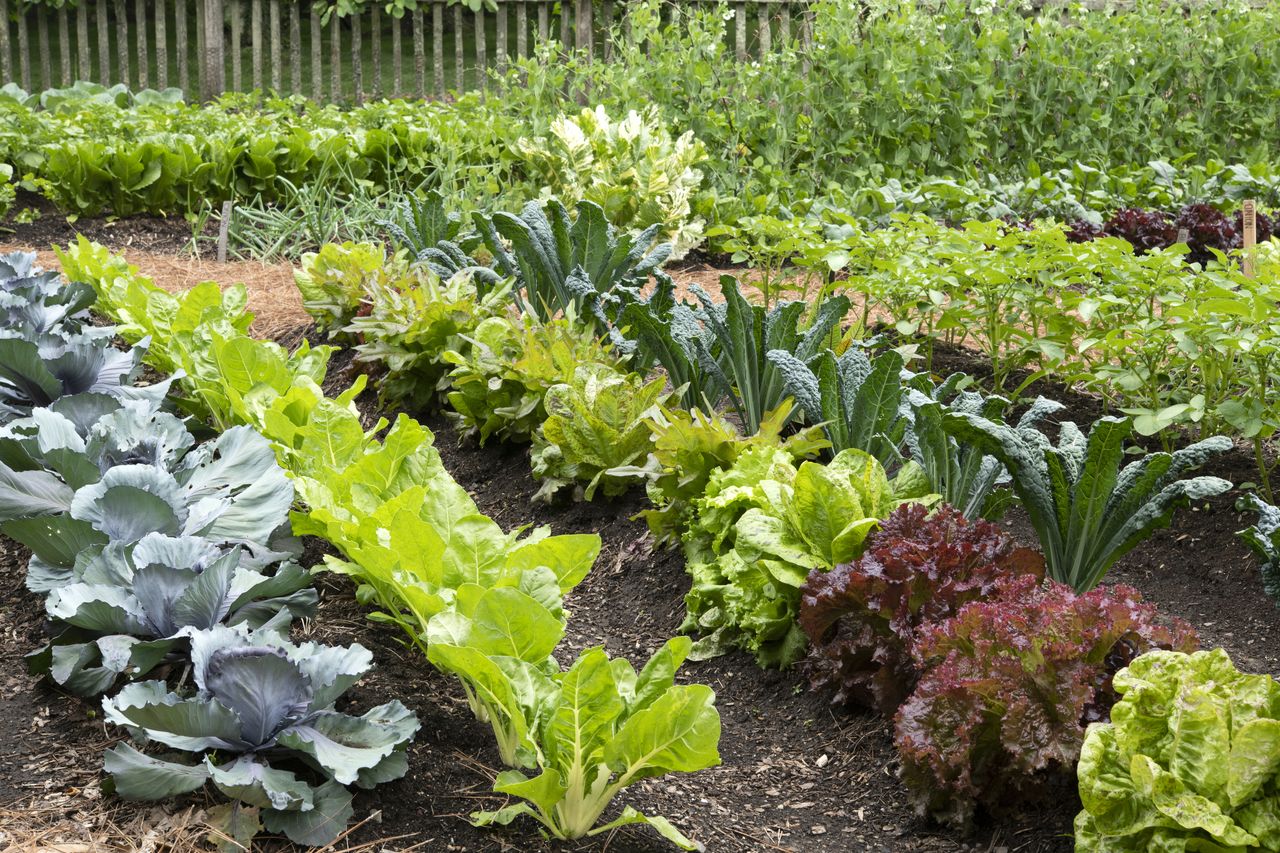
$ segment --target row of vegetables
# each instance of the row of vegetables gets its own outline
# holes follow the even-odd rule
[[[1098,588],[1108,569],[1184,504],[1224,493],[1232,484],[1214,477],[1185,477],[1232,443],[1220,436],[1127,462],[1131,421],[1104,417],[1087,434],[1065,422],[1053,444],[1038,427],[1062,406],[1040,398],[1008,423],[1009,400],[979,394],[958,374],[941,383],[908,371],[901,353],[859,344],[841,326],[852,305],[842,294],[817,304],[752,305],[732,279],[723,279],[721,298],[684,303],[660,268],[666,249],[652,235],[614,234],[590,204],[579,204],[576,219],[555,202],[473,219],[474,229],[434,209],[406,208],[391,234],[402,250],[389,258],[378,245],[332,245],[307,258],[297,277],[305,304],[323,330],[351,342],[379,379],[384,401],[422,409],[447,401],[451,416],[480,440],[531,441],[531,462],[544,499],[573,483],[576,498],[614,494],[643,482],[654,506],[643,512],[656,539],[682,543],[692,581],[685,630],[698,635],[694,659],[745,648],[764,666],[804,661],[814,686],[842,706],[864,706],[894,717],[903,780],[921,812],[963,827],[980,807],[996,812],[1037,791],[1051,773],[1079,766],[1083,811],[1076,825],[1079,850],[1148,850],[1152,844],[1276,844],[1275,761],[1257,775],[1239,765],[1255,742],[1233,740],[1248,719],[1275,721],[1274,680],[1235,673],[1222,651],[1200,653],[1190,625],[1164,619],[1131,588]],[[1019,549],[990,522],[1016,498],[1039,537],[1042,554]],[[1275,512],[1266,507],[1247,539],[1274,566]],[[1169,741],[1199,737],[1183,725],[1214,727],[1214,747],[1185,762]],[[1173,698],[1207,707],[1195,724],[1182,719]],[[1237,797],[1200,782],[1237,777]],[[1262,692],[1236,710],[1237,693]]]
[[[338,549],[325,567],[353,577],[359,598],[402,629],[436,667],[458,676],[478,717],[492,725],[505,770],[494,786],[518,802],[474,820],[505,824],[525,814],[562,839],[644,820],[681,847],[693,844],[666,821],[624,808],[611,823],[595,826],[619,791],[640,778],[715,765],[719,723],[708,687],[673,683],[682,661],[743,647],[770,665],[807,658],[813,683],[836,700],[894,714],[904,781],[921,811],[963,825],[978,807],[1004,807],[1080,757],[1080,849],[1145,850],[1152,843],[1273,847],[1280,839],[1276,767],[1267,739],[1280,723],[1280,690],[1270,678],[1237,674],[1221,652],[1196,653],[1188,625],[1163,620],[1129,588],[1094,588],[1112,563],[1171,515],[1178,502],[1222,493],[1228,482],[1183,476],[1230,443],[1212,438],[1172,454],[1152,453],[1122,467],[1128,422],[1103,418],[1087,435],[1066,423],[1055,446],[1035,426],[1059,407],[1040,400],[1016,423],[1004,423],[1005,401],[907,372],[900,353],[852,347],[839,330],[850,303],[752,305],[728,279],[718,300],[685,305],[659,267],[666,251],[653,237],[616,235],[588,203],[575,218],[554,204],[476,219],[476,235],[444,214],[414,216],[417,263],[367,246],[325,247],[298,277],[309,309],[384,372],[382,393],[421,406],[446,395],[459,421],[485,438],[528,439],[547,496],[569,488],[585,497],[644,482],[655,505],[645,516],[658,537],[683,543],[693,579],[686,627],[701,637],[672,639],[639,671],[592,648],[565,669],[553,654],[564,636],[563,596],[591,570],[597,537],[504,534],[444,472],[427,431],[407,416],[364,423],[353,405],[366,377],[334,399],[322,392],[331,347],[303,345],[293,352],[248,336],[244,289],[206,285],[172,296],[86,241],[61,254],[66,275],[93,288],[47,284],[16,316],[81,315],[91,299],[133,349],[123,370],[103,331],[79,338],[46,320],[47,339],[5,359],[4,392],[29,448],[60,434],[30,426],[88,390],[161,397],[163,385],[138,393],[126,380],[141,361],[173,378],[177,403],[223,436],[188,452],[221,462],[254,437],[277,459],[294,534],[318,534]],[[354,677],[284,676],[290,656],[282,622],[244,596],[285,600],[291,616],[315,604],[293,570],[248,566],[279,586],[240,583],[226,612],[253,651],[216,655],[191,626],[168,622],[141,636],[113,627],[103,634],[173,642],[153,665],[192,666],[198,707],[159,681],[128,684],[107,704],[109,718],[169,747],[217,757],[176,763],[120,746],[108,762],[118,790],[173,794],[212,782],[242,804],[225,810],[227,832],[243,839],[261,823],[278,832],[346,822],[350,802],[340,785],[391,779],[405,771],[403,746],[415,725],[395,702],[360,717],[388,734],[383,763],[335,769],[308,799],[262,760],[291,755],[311,772],[339,765],[312,729]],[[44,561],[33,582],[60,568],[90,585],[106,577],[92,539],[32,534],[62,520],[97,524],[90,497],[57,510],[31,496],[77,488],[59,450],[56,464],[6,451],[4,473],[27,513],[4,527]],[[105,506],[126,517],[109,528],[134,541],[122,595],[145,600],[158,547],[138,542],[163,515],[145,488],[122,481]],[[140,675],[152,647],[113,639],[66,672],[104,681]],[[1040,536],[1044,557],[1018,549],[991,523],[1013,491]],[[276,524],[240,551],[280,561]],[[233,684],[239,658],[267,661],[249,689]],[[162,530],[198,532],[211,502]],[[81,660],[77,633],[44,654]],[[223,575],[201,565],[186,567],[202,591]],[[258,495],[266,488],[230,484],[222,501]],[[253,719],[230,748],[230,713]],[[223,692],[246,702],[219,716]],[[1260,523],[1253,540],[1266,551],[1271,527]],[[226,754],[248,754],[233,778]],[[120,647],[137,647],[141,658],[121,663]],[[52,294],[81,294],[72,310]],[[306,705],[286,685],[312,692]],[[662,368],[668,379],[633,372]]]
[[[59,633],[33,660],[68,690],[90,696],[130,681],[103,702],[107,720],[125,727],[137,742],[177,750],[177,757],[121,743],[108,752],[105,765],[115,791],[128,798],[159,799],[212,784],[232,801],[210,813],[220,833],[242,845],[263,827],[302,844],[326,844],[340,834],[353,812],[347,785],[368,787],[403,776],[416,716],[395,700],[356,717],[334,711],[335,702],[372,664],[368,650],[288,642],[289,622],[316,609],[308,573],[283,560],[297,554],[295,535],[320,534],[340,551],[328,567],[361,579],[361,599],[415,619],[412,634],[438,668],[459,676],[478,716],[492,725],[506,769],[494,786],[520,803],[472,817],[481,824],[531,815],[556,837],[571,838],[645,821],[683,848],[694,846],[667,821],[626,808],[601,827],[595,824],[623,788],[643,778],[718,764],[719,720],[710,688],[673,683],[690,644],[684,637],[663,645],[640,671],[594,647],[563,668],[553,655],[564,635],[563,596],[588,573],[601,545],[597,536],[551,536],[547,529],[507,534],[481,513],[441,466],[430,432],[406,416],[365,429],[352,403],[364,382],[332,400],[321,389],[331,347],[284,349],[249,336],[243,287],[221,292],[212,283],[172,296],[96,246],[83,245],[63,259],[77,286],[32,269],[33,256],[12,256],[4,362],[4,533],[33,549],[29,586],[50,591],[46,609]],[[197,445],[184,420],[157,407],[170,389],[169,402],[214,428],[215,437]],[[143,363],[171,378],[140,388],[133,381]],[[94,303],[119,325],[88,327],[84,310]],[[113,334],[135,344],[126,353],[111,348]],[[379,584],[380,571],[395,573],[395,585]],[[152,671],[166,680],[132,681]]]

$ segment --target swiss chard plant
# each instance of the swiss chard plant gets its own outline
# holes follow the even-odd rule
[[[681,630],[701,632],[694,654],[700,659],[715,656],[737,647],[752,652],[763,666],[787,666],[800,659],[807,641],[797,622],[801,586],[812,571],[825,572],[860,555],[866,538],[899,504],[913,500],[933,501],[916,468],[908,465],[893,482],[874,458],[859,450],[845,450],[827,465],[807,461],[794,468],[787,453],[766,447],[743,452],[736,465],[720,477],[713,475],[706,494],[698,503],[700,515],[686,542],[687,568],[694,581],[686,598],[688,613]]]
[[[245,546],[245,562],[257,568],[280,559],[293,544],[287,532],[287,514],[295,493],[265,439],[246,427],[235,428],[197,447],[180,419],[140,403],[123,403],[97,394],[68,397],[0,430],[0,530],[33,550],[27,581],[32,591],[48,591],[71,580],[82,553],[115,542],[128,545],[153,532],[169,536],[199,536],[218,544]]]
[[[1167,626],[1157,620],[1156,610],[1130,588],[1097,589],[1078,595],[1056,581],[1044,585],[1030,574],[1004,580],[1004,587],[991,600],[970,602],[949,620],[922,628],[912,654],[922,674],[914,692],[899,709],[895,721],[895,741],[902,764],[902,778],[919,813],[956,826],[967,826],[979,805],[992,813],[1036,797],[1048,775],[1070,770],[1079,755],[1087,724],[1104,719],[1115,699],[1111,681],[1116,672],[1140,654],[1156,648],[1195,649],[1195,635],[1190,626],[1177,620]]]
[[[1221,648],[1187,654],[1176,651],[1153,651],[1139,657],[1114,676],[1114,687],[1121,697],[1111,710],[1110,722],[1089,726],[1077,769],[1082,810],[1075,820],[1075,845],[1079,853],[1135,853],[1152,850],[1259,851],[1280,848],[1280,686],[1271,676],[1240,673]]]
[[[921,504],[905,504],[890,514],[868,538],[864,554],[827,572],[813,570],[800,590],[799,623],[810,641],[811,653],[805,664],[813,690],[830,694],[834,705],[863,705],[884,714],[893,714],[914,688],[919,675],[913,653],[920,632],[954,615],[965,604],[990,598],[1004,579],[1023,572],[1043,576],[1043,560],[1035,552],[1017,547],[999,527],[984,521],[970,522],[948,505],[931,512]]]
[[[1130,420],[1107,417],[1097,420],[1086,437],[1073,422],[1061,423],[1057,446],[1024,418],[1016,425],[999,424],[972,412],[944,413],[944,428],[960,442],[970,444],[1000,461],[1009,470],[1013,489],[1030,517],[1046,560],[1047,575],[1080,591],[1091,589],[1102,580],[1110,566],[1159,527],[1168,526],[1176,507],[1221,494],[1232,488],[1230,482],[1213,476],[1183,478],[1215,455],[1231,448],[1232,442],[1224,436],[1211,437],[1171,453],[1150,453],[1124,466],[1124,443],[1133,428]],[[1044,404],[1038,402],[1027,416]]]
[[[620,494],[636,481],[633,468],[647,457],[651,443],[648,421],[667,400],[664,378],[646,382],[638,375],[623,372],[611,366],[597,364],[577,366],[570,380],[548,388],[545,399],[547,418],[534,440],[532,455],[534,477],[543,482],[534,499],[549,499],[562,488],[581,483],[585,500],[591,500],[598,489],[608,496]]]
[[[571,204],[582,198],[600,205],[609,221],[622,230],[637,231],[659,224],[662,235],[672,243],[672,258],[679,259],[701,242],[705,223],[691,208],[703,178],[696,165],[707,157],[705,148],[689,130],[675,139],[653,106],[642,112],[632,111],[616,121],[600,106],[571,115],[561,115],[551,122],[549,137],[521,138],[511,146],[522,167],[541,184],[543,193],[553,195]]]
[[[545,607],[514,589],[485,592],[469,616],[453,611],[436,616],[428,630],[431,662],[462,679],[474,706],[478,704],[494,728],[504,761],[512,768],[499,774],[493,790],[522,801],[495,811],[472,814],[477,824],[507,824],[524,815],[538,821],[552,837],[569,840],[604,833],[625,824],[646,823],[684,850],[697,848],[665,818],[645,815],[628,806],[615,819],[596,826],[611,803],[629,784],[674,772],[692,772],[719,764],[720,721],[711,689],[703,685],[676,685],[673,678],[691,648],[688,638],[674,638],[658,651],[638,674],[624,659],[611,660],[601,647],[584,651],[566,671],[550,655],[563,633],[562,623]]]
[[[416,715],[394,700],[357,716],[334,711],[334,702],[371,668],[372,655],[361,646],[329,647],[311,643],[294,646],[272,630],[220,627],[205,630],[188,629],[195,692],[189,695],[171,691],[163,681],[135,682],[102,703],[107,721],[126,728],[140,744],[155,743],[190,755],[166,759],[147,754],[124,742],[107,751],[104,765],[114,792],[127,799],[156,800],[212,785],[240,806],[216,811],[214,826],[222,823],[228,836],[246,844],[263,827],[301,845],[326,845],[341,834],[353,812],[348,784],[366,788],[404,776],[408,766],[405,749],[418,728]],[[241,832],[246,822],[253,831]]]
[[[181,656],[186,646],[183,629],[207,629],[219,624],[245,624],[254,628],[313,614],[319,596],[310,586],[310,574],[293,563],[281,565],[270,575],[242,566],[240,548],[224,549],[198,537],[172,537],[150,533],[131,546],[116,542],[82,555],[73,571],[76,581],[53,588],[46,599],[46,613],[60,629],[52,642],[28,657],[29,666],[78,696],[104,693],[120,676],[143,677],[160,661]]]

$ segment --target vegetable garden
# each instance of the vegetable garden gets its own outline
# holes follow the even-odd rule
[[[1270,630],[1280,603],[1280,322],[1273,80],[1280,69],[1275,6],[1032,10],[960,2],[935,9],[829,0],[816,5],[809,52],[785,43],[755,64],[726,56],[732,8],[684,13],[637,1],[605,64],[586,54],[494,72],[488,94],[324,107],[258,93],[190,104],[178,93],[82,84],[41,93],[0,88],[5,253],[0,257],[0,748],[0,837],[15,849],[187,849],[737,851],[1259,851],[1280,849],[1280,655]],[[185,285],[143,267],[217,253],[260,265],[260,279]]]

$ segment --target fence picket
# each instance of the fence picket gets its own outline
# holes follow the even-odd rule
[[[757,9],[758,16],[757,25],[757,35],[759,50],[759,58],[763,61],[771,50],[772,34],[771,30],[772,24],[769,4],[759,3]]]
[[[9,33],[9,7],[8,0],[0,0],[0,76],[5,80],[13,80],[11,69],[11,53]]]
[[[572,49],[572,36],[571,21],[569,11],[570,4],[569,0],[564,0],[560,4],[560,40],[562,48],[566,52]]]
[[[250,11],[251,70],[252,74],[252,85],[255,90],[263,90],[262,21],[262,0],[251,0]]]
[[[478,11],[473,14],[474,30],[475,60],[475,80],[477,88],[483,87],[486,76],[486,71],[488,63],[487,58],[486,29],[483,11]]]
[[[540,41],[544,42],[548,40],[549,36],[549,10],[547,0],[538,0],[537,5],[538,37]]]
[[[57,13],[59,40],[60,70],[59,86],[69,86],[73,81],[72,76],[71,40],[69,22],[69,15],[66,5],[58,8]]]
[[[506,52],[507,48],[509,19],[509,9],[507,3],[498,3],[496,11],[495,44],[495,64],[499,74],[505,73],[507,60]],[[483,23],[483,18],[478,18],[477,22],[478,26]]]
[[[124,0],[115,0],[114,7],[116,18],[115,30],[117,38],[116,42],[119,82],[130,85],[129,39],[128,34],[129,29],[126,6]]]
[[[391,22],[392,50],[392,97],[402,97],[404,93],[402,82],[402,31],[403,19],[392,16]]]
[[[381,98],[383,90],[382,83],[381,48],[381,39],[382,29],[379,4],[375,2],[370,9],[371,79],[370,92],[375,99]]]
[[[136,30],[135,43],[138,56],[137,81],[139,89],[145,89],[149,87],[149,52],[147,42],[147,13],[146,4],[140,0],[135,0],[134,6],[135,12],[135,24]]]
[[[433,90],[439,98],[443,98],[446,90],[444,66],[444,40],[443,7],[439,2],[432,5],[432,30]],[[427,90],[424,81],[419,86],[419,97],[426,98]]]
[[[311,51],[311,84],[313,99],[323,101],[322,48],[322,41],[323,35],[319,12],[312,3],[309,7],[309,31]]]
[[[27,25],[27,11],[24,0],[18,0],[17,22],[17,40],[19,67],[19,83],[24,90],[31,91],[31,75],[29,41]]]
[[[791,14],[792,8],[790,3],[785,3],[781,7],[779,35],[781,43],[784,49],[790,49],[791,33]]]
[[[49,34],[48,7],[42,5],[36,7],[40,57],[41,74],[44,88],[52,88],[54,84],[50,51],[50,38]]]
[[[76,8],[76,43],[78,58],[78,66],[77,79],[90,80],[93,75],[91,63],[88,27],[88,6],[82,2]],[[8,54],[8,25],[7,2],[0,9],[0,20],[3,20],[3,37],[0,41],[0,52],[3,56],[3,60],[0,64],[0,76],[10,80]]]
[[[271,52],[271,76],[270,80],[272,89],[278,91],[282,88],[283,77],[282,68],[281,35],[280,0],[267,0],[269,12]]]
[[[331,51],[330,55],[331,99],[335,101],[341,101],[343,97],[343,86],[341,66],[342,62],[341,33],[340,19],[335,15],[329,19],[329,30]]]
[[[98,71],[99,81],[104,85],[111,85],[109,35],[107,13],[107,4],[99,1],[96,5],[96,11],[98,51]],[[22,0],[18,0],[19,18],[19,36],[21,39],[21,16]],[[19,67],[22,63],[23,46],[19,41]]]
[[[291,92],[296,93],[301,93],[303,89],[301,56],[303,47],[302,42],[300,13],[298,3],[293,0],[289,1],[289,29],[290,33],[289,48],[291,59]]]
[[[528,55],[527,46],[527,35],[528,29],[527,6],[525,0],[518,0],[516,7],[516,24],[517,28],[516,43],[516,52],[518,59],[524,60]]]
[[[602,22],[601,29],[603,36],[602,55],[605,62],[612,61],[612,33],[614,14],[614,7],[613,0],[603,0],[601,11]]]
[[[189,9],[188,0],[175,0],[175,48],[177,55],[178,85],[184,92],[189,94],[189,58],[190,52],[187,37],[187,29]],[[202,32],[204,28],[198,25],[197,29]]]
[[[423,12],[417,8],[413,14],[413,30],[412,34],[415,65],[416,85],[417,96],[425,98],[427,89],[426,76],[425,41],[425,25]],[[437,64],[442,65],[442,59],[439,59],[442,48],[439,44],[433,43],[433,53],[438,60]],[[438,3],[432,7],[433,27],[439,8]]]
[[[460,92],[465,90],[465,63],[464,48],[465,40],[463,34],[463,20],[461,4],[453,6],[453,12],[455,59],[455,89]]]
[[[361,20],[359,14],[352,14],[351,19],[351,42],[352,76],[355,103],[360,106],[363,102],[363,87],[362,34]]]
[[[157,83],[158,88],[163,89],[168,88],[168,60],[167,29],[167,5],[165,0],[155,0],[154,24]]]
[[[242,43],[242,30],[243,26],[241,10],[241,0],[227,0],[229,5],[230,31],[230,52],[231,84],[233,91],[242,91],[241,47]]]

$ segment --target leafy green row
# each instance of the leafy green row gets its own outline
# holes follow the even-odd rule
[[[318,598],[308,573],[289,560],[301,551],[286,527],[294,491],[267,441],[247,426],[237,426],[198,446],[183,420],[159,408],[170,381],[144,388],[130,384],[145,349],[122,354],[111,348],[113,328],[87,326],[93,290],[36,269],[33,254],[4,257],[4,351],[0,353],[0,387],[7,402],[0,429],[0,530],[32,551],[26,585],[44,599],[55,637],[27,658],[32,669],[79,696],[110,693],[123,678],[133,682],[102,701],[107,719],[127,728],[139,745],[154,741],[194,755],[160,760],[122,742],[105,754],[112,785],[124,796],[147,800],[193,791],[211,783],[233,801],[211,811],[211,823],[239,845],[247,844],[263,825],[303,844],[328,844],[340,834],[352,812],[348,783],[368,788],[406,773],[405,747],[418,728],[416,716],[394,700],[358,718],[333,711],[333,702],[371,666],[371,655],[362,647],[293,646],[286,637],[293,618],[313,615]],[[164,680],[131,681],[172,671],[186,667],[174,692]],[[186,672],[194,673],[195,693],[183,689]]]
[[[606,826],[594,826],[617,793],[636,780],[668,772],[697,770],[718,763],[719,720],[709,688],[674,684],[675,671],[687,653],[688,640],[674,640],[638,675],[625,661],[610,661],[601,649],[588,650],[566,671],[551,654],[564,634],[563,598],[589,571],[601,546],[597,536],[551,536],[546,528],[509,534],[479,512],[470,497],[443,469],[430,432],[403,414],[383,437],[384,420],[366,432],[353,403],[362,381],[334,401],[322,395],[326,347],[288,355],[272,343],[254,340],[235,327],[244,317],[241,302],[192,289],[168,302],[158,287],[97,247],[84,241],[63,254],[68,272],[95,284],[99,310],[141,326],[167,324],[165,331],[154,327],[160,357],[188,372],[179,382],[220,424],[242,420],[260,427],[293,480],[302,508],[291,516],[295,533],[322,535],[343,555],[325,558],[330,569],[353,577],[360,600],[381,608],[375,618],[399,625],[436,665],[460,677],[479,717],[493,726],[503,761],[513,768],[499,778],[496,788],[531,802],[524,810],[475,815],[478,822],[507,822],[525,810],[559,838],[576,838],[624,823],[647,822],[683,848],[694,845],[666,821],[628,809]],[[204,335],[208,359],[193,349],[192,335]],[[152,304],[175,309],[131,313],[131,306]],[[529,784],[515,784],[513,773],[536,772]],[[193,318],[197,328],[190,331],[175,317]]]

